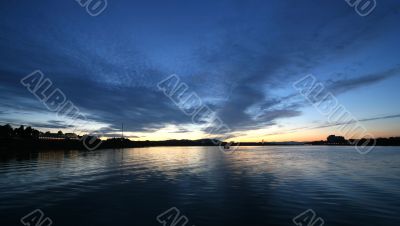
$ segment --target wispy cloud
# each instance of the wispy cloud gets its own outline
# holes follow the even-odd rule
[[[327,89],[337,94],[338,94],[360,88],[370,85],[372,85],[390,78],[395,76],[399,76],[400,74],[400,66],[397,66],[397,67],[371,74],[358,77],[354,78],[350,78],[338,80],[330,80],[326,82],[327,86]]]
[[[274,133],[270,133],[264,135],[266,136],[279,135],[285,134],[294,133],[306,130],[318,129],[334,127],[344,125],[349,125],[354,124],[360,122],[365,122],[381,120],[400,118],[400,114],[394,114],[392,115],[380,116],[368,118],[364,118],[356,121],[349,121],[330,123],[317,125],[315,126],[310,126],[300,127],[293,129]]]

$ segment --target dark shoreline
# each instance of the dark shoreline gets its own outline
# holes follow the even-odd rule
[[[88,150],[85,146],[83,140],[36,140],[12,138],[13,139],[0,139],[0,153],[8,153],[31,152],[41,151],[45,150],[58,151],[81,150]],[[214,141],[210,139],[194,140],[178,140],[156,141],[132,141],[127,139],[117,138],[102,141],[94,150],[111,149],[136,148],[153,147],[188,147],[211,146],[217,146],[218,142],[223,146],[228,143],[224,142]],[[327,143],[323,141],[317,142],[263,142],[265,143],[257,142],[251,142],[235,143],[231,146],[255,147],[260,146],[355,146],[349,143],[335,144]],[[396,139],[391,142],[383,142],[382,138],[378,138],[376,146],[400,146],[399,139]],[[363,144],[363,141],[358,143]],[[95,141],[99,143],[99,140]]]
[[[121,138],[112,138],[105,140],[101,140],[94,136],[87,135],[81,136],[74,133],[68,133],[64,134],[61,130],[58,133],[42,132],[30,127],[25,128],[22,124],[19,128],[14,128],[7,124],[0,127],[0,153],[9,152],[31,152],[37,150],[85,150],[110,149],[151,147],[192,146],[221,146],[225,148],[239,146],[271,146],[284,145],[288,146],[299,145],[350,146],[400,146],[400,137],[393,137],[387,138],[348,140],[341,136],[329,135],[326,141],[300,142],[289,141],[287,142],[245,142],[237,143],[233,142],[229,143],[214,139],[208,139],[190,140],[186,139],[176,140],[152,141],[133,141],[122,136]]]

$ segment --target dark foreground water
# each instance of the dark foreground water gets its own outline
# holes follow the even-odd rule
[[[140,225],[161,225],[155,217],[173,206],[189,219],[187,226],[216,225],[241,225],[245,226],[260,225],[294,225],[292,218],[308,209],[314,210],[317,216],[322,218],[326,225],[396,225],[400,225],[400,147],[379,147],[365,157],[350,147],[279,146],[281,147],[242,147],[239,151],[229,154],[225,154],[213,147],[162,147],[118,150],[101,150],[93,152],[70,151],[64,152],[44,152],[0,159],[0,225],[22,225],[20,218],[36,209],[41,209],[45,216],[52,220],[54,226],[95,225]]]

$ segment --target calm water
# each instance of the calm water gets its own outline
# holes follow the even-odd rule
[[[279,147],[243,147],[233,154],[225,154],[212,147],[163,147],[117,150],[101,150],[93,152],[70,151],[64,152],[44,152],[0,159],[0,225],[21,225],[20,218],[36,209],[41,209],[47,217],[52,218],[54,226],[89,225],[162,225],[156,221],[156,216],[172,207],[177,207],[189,220],[187,226],[216,225],[294,225],[292,218],[308,209],[313,209],[317,215],[325,220],[325,225],[400,225],[400,147],[379,147],[365,157],[350,147],[328,147],[282,146]]]

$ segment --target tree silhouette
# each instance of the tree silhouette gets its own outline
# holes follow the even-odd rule
[[[8,124],[7,125],[1,126],[0,127],[0,137],[3,138],[10,138],[14,136],[14,131],[12,127]]]

